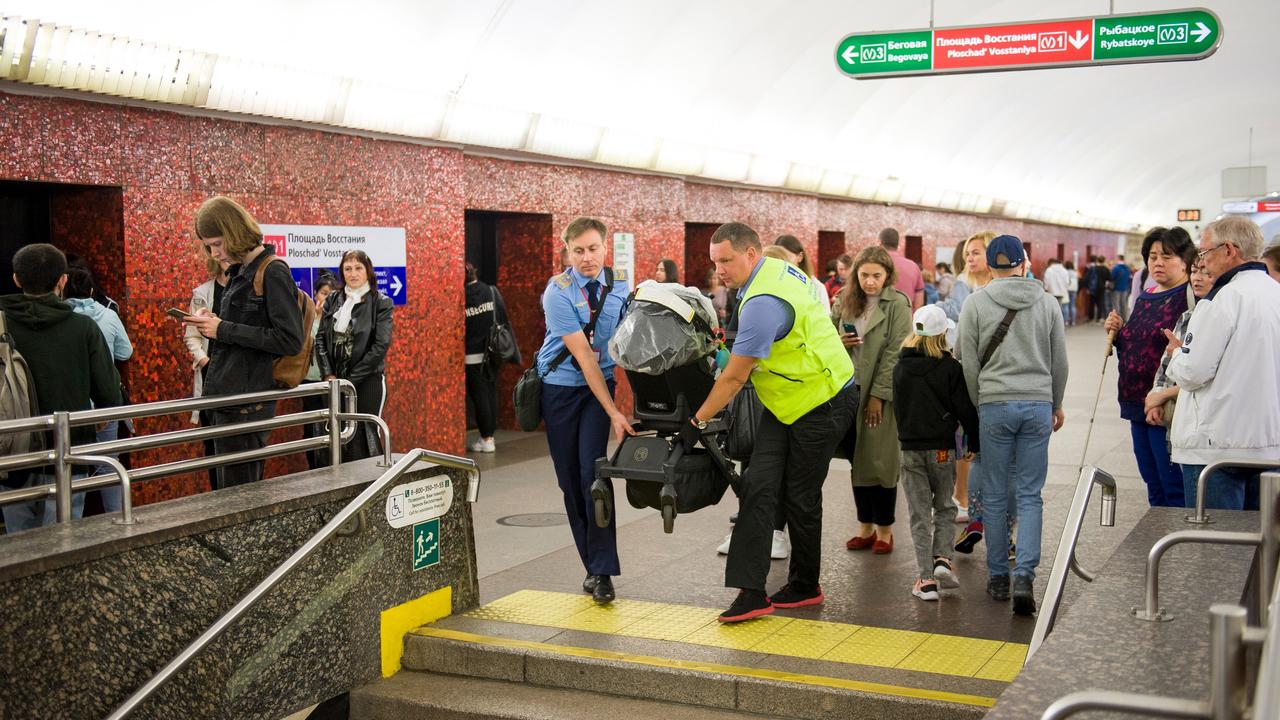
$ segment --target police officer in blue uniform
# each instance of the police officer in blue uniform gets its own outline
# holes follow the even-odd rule
[[[605,455],[610,427],[619,440],[625,434],[635,434],[627,419],[612,402],[616,384],[613,378],[614,361],[606,348],[618,325],[629,288],[627,274],[604,267],[606,226],[598,219],[582,217],[570,222],[562,235],[570,268],[550,280],[542,296],[546,334],[536,361],[542,380],[541,402],[549,446],[573,536],[587,574],[582,587],[599,603],[610,603],[615,596],[611,577],[620,574],[614,521],[606,529],[596,526],[591,490],[595,460]],[[548,373],[548,368],[566,347],[571,355]],[[590,337],[584,332],[596,312],[598,317]]]

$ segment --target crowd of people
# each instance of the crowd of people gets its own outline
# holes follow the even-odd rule
[[[928,272],[898,252],[899,233],[886,227],[873,245],[837,258],[821,280],[801,241],[785,234],[766,246],[752,228],[735,222],[718,228],[709,245],[713,270],[704,289],[724,329],[726,358],[712,391],[680,436],[693,447],[703,429],[748,384],[764,405],[733,531],[719,550],[727,555],[726,584],[740,593],[720,619],[734,622],[825,600],[820,586],[821,486],[834,454],[848,457],[856,520],[847,550],[893,553],[898,485],[906,496],[918,572],[910,592],[926,602],[959,585],[953,553],[970,553],[986,539],[987,592],[1020,614],[1034,613],[1049,439],[1064,423],[1063,401],[1068,373],[1065,328],[1074,324],[1078,293],[1087,293],[1087,317],[1104,325],[1119,357],[1120,416],[1130,424],[1134,454],[1152,506],[1193,506],[1203,469],[1219,461],[1280,459],[1280,244],[1266,247],[1256,224],[1229,216],[1207,225],[1197,246],[1182,228],[1154,228],[1143,240],[1141,269],[1095,257],[1081,270],[1052,258],[1037,280],[1019,237],[975,232]],[[308,380],[344,379],[355,385],[360,413],[382,414],[386,359],[392,340],[392,300],[377,290],[373,260],[361,250],[347,251],[334,274],[321,274],[307,299],[248,211],[229,199],[215,196],[199,207],[193,223],[207,277],[177,316],[193,372],[193,396],[231,395],[279,388],[285,360],[300,359]],[[594,218],[578,218],[563,232],[565,270],[549,279],[541,299],[547,330],[535,360],[548,446],[586,576],[582,587],[600,603],[611,602],[619,566],[614,525],[597,526],[590,491],[595,459],[604,455],[610,431],[618,438],[636,432],[615,402],[614,362],[608,349],[635,279],[606,266],[606,226]],[[12,260],[20,293],[0,298],[9,338],[28,363],[39,414],[127,403],[117,366],[134,352],[125,325],[84,262],[48,244],[24,246]],[[471,451],[495,452],[497,367],[512,354],[495,349],[510,321],[502,295],[468,264],[465,277],[466,383],[480,433]],[[1207,477],[1205,504],[1213,508],[1257,509],[1259,469],[1227,468]],[[273,417],[275,403],[263,402],[193,414],[192,423],[223,427]],[[51,522],[51,502],[6,504],[8,533]],[[207,454],[222,455],[264,447],[268,432],[220,435],[206,444]],[[216,490],[262,479],[263,462],[221,466],[209,476]],[[375,429],[364,425],[336,460],[350,461],[382,452]],[[124,422],[75,430],[73,443],[113,440],[132,430]],[[770,559],[790,558],[789,582],[770,596],[764,587]],[[5,476],[9,488],[51,483],[46,471]],[[676,263],[662,259],[653,270],[659,282],[679,282]],[[318,449],[307,457],[313,468],[335,460]],[[120,508],[119,490],[101,496],[106,510]],[[75,494],[72,513],[81,514],[85,494]],[[305,407],[321,409],[327,399],[315,397]]]
[[[292,386],[303,380],[344,379],[356,386],[358,412],[381,415],[385,396],[385,360],[392,341],[392,300],[377,290],[373,262],[361,249],[343,254],[338,276],[322,276],[316,284],[314,301],[299,290],[286,262],[276,256],[250,212],[227,197],[213,197],[198,208],[192,225],[208,280],[194,288],[188,308],[170,312],[181,325],[172,331],[184,340],[193,373],[192,396],[226,396]],[[134,349],[114,302],[101,293],[85,260],[69,257],[51,244],[27,244],[13,257],[14,279],[22,292],[0,297],[0,305],[12,350],[25,361],[25,368],[9,362],[4,371],[29,373],[30,388],[25,394],[34,415],[116,406],[129,401],[117,364],[130,358]],[[193,413],[189,421],[202,426],[226,426],[274,417],[275,402],[261,402]],[[54,522],[52,500],[4,504],[5,529],[10,534]],[[262,480],[264,463],[256,461],[221,466],[209,473],[210,488],[219,489]],[[206,455],[222,455],[265,447],[269,431],[223,435],[205,443]],[[364,423],[343,450],[343,462],[382,453],[377,430]],[[72,444],[111,441],[132,430],[128,422],[110,422],[97,427],[73,427]],[[50,471],[12,471],[0,480],[9,489],[53,483]],[[119,487],[100,490],[103,510],[114,511],[122,507]],[[81,517],[87,493],[73,494],[72,517]],[[308,454],[312,467],[330,462],[322,451]],[[308,409],[327,407],[327,398],[306,398]],[[322,428],[307,427],[307,436],[321,435]],[[86,477],[78,466],[72,479]],[[23,440],[42,443],[38,435]]]

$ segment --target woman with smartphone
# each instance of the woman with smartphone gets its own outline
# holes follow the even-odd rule
[[[229,264],[214,259],[202,243],[199,250],[208,280],[195,288],[186,315],[194,316],[201,310],[218,311],[228,279],[226,272]],[[203,383],[207,370],[212,345],[215,341],[203,336],[194,325],[184,325],[184,342],[190,355],[193,372],[193,386],[192,397],[200,397],[203,393]],[[211,411],[194,411],[190,418],[191,423],[205,427],[213,424]],[[217,468],[210,468],[207,473],[211,488],[217,487]],[[214,455],[214,440],[205,440],[203,444],[206,456]],[[184,314],[176,308],[169,310],[169,315],[180,321]]]
[[[872,549],[875,554],[887,554],[893,550],[893,527],[901,454],[894,411],[892,379],[903,341],[910,333],[911,303],[907,296],[894,288],[896,273],[892,258],[882,246],[872,246],[862,250],[854,260],[849,282],[837,295],[832,305],[831,316],[854,363],[860,411],[843,445],[852,465],[852,485],[860,530],[845,545],[850,550]]]

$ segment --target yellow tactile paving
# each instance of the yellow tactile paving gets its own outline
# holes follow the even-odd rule
[[[779,655],[1009,682],[1020,672],[1028,647],[1024,644],[823,621],[796,619],[773,615],[729,626],[716,621],[719,610],[705,608],[623,599],[606,606],[596,605],[589,596],[524,589],[467,613],[472,618],[670,641]]]

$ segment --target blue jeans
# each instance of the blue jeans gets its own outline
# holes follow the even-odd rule
[[[1260,476],[1265,470],[1242,468],[1226,468],[1215,472],[1209,477],[1206,487],[1205,508],[1210,509],[1259,510],[1259,486]],[[1197,482],[1206,465],[1181,465],[1186,508],[1192,508],[1196,505]]]
[[[122,491],[119,485],[108,487],[100,489],[104,511],[108,513],[120,512],[122,505]],[[118,440],[119,434],[119,421],[109,423],[101,430],[97,431],[96,442],[105,442]],[[98,475],[110,473],[111,469],[105,466],[98,466],[93,474]]]
[[[1184,507],[1183,477],[1177,466],[1171,462],[1167,442],[1167,429],[1162,426],[1153,426],[1143,421],[1131,421],[1131,433],[1135,455],[1140,473],[1147,487],[1150,506]]]
[[[1068,296],[1068,306],[1069,310],[1068,325],[1075,325],[1077,318],[1077,301],[1078,291],[1069,291]]]
[[[1016,562],[1012,573],[1033,579],[1040,560],[1043,502],[1041,494],[1048,470],[1048,446],[1052,430],[1052,403],[1041,401],[1008,401],[982,404],[979,408],[982,465],[985,469],[982,485],[983,513],[989,577],[1010,575],[1008,537],[1010,494],[1014,496],[1018,520]],[[1009,475],[1001,482],[999,469],[1006,469]]]
[[[1060,307],[1065,325],[1070,325],[1071,319],[1071,313],[1070,311],[1071,305],[1069,301],[1067,302],[1060,302]]]
[[[17,532],[54,524],[56,520],[56,502],[52,499],[7,504],[2,507],[6,534],[12,534]],[[55,483],[54,474],[30,473],[27,480],[22,487],[26,488]],[[85,492],[75,492],[72,497],[72,519],[81,519],[83,512]],[[72,475],[73,481],[86,477],[85,473]]]

